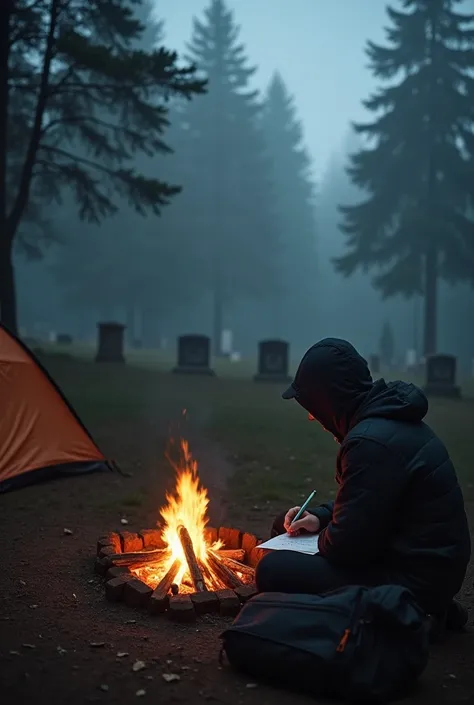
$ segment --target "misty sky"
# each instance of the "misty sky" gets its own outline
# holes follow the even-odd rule
[[[259,67],[254,79],[255,88],[264,89],[274,70],[279,70],[295,97],[300,116],[304,124],[308,148],[313,156],[316,175],[322,174],[331,154],[339,149],[346,138],[350,121],[364,119],[364,111],[361,102],[374,89],[374,82],[366,67],[367,61],[364,50],[366,40],[383,41],[384,35],[383,28],[387,23],[384,0],[226,0],[241,28],[241,39],[246,45],[251,62]],[[209,0],[156,0],[157,13],[166,23],[166,45],[181,52],[190,36],[193,15],[200,17]],[[474,11],[474,0],[465,0],[464,11]]]

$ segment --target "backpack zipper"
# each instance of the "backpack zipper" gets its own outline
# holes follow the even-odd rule
[[[336,653],[343,653],[351,636],[355,636],[362,621],[360,618],[360,613],[361,605],[363,600],[364,594],[361,594],[358,600],[354,611],[354,615],[348,628],[345,629],[342,635],[338,645],[336,648]]]

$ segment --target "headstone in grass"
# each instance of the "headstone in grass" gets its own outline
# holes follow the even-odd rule
[[[289,343],[281,340],[267,340],[259,342],[258,371],[253,380],[260,381],[284,383],[291,381],[288,370],[289,368]]]
[[[372,375],[376,375],[380,374],[380,356],[377,354],[372,354],[369,359],[369,367]]]
[[[426,371],[427,375],[426,384],[424,390],[428,395],[433,396],[457,398],[461,397],[460,388],[456,384],[456,376],[457,360],[455,356],[444,354],[436,354],[428,357],[426,361]]]
[[[210,365],[210,337],[203,335],[189,334],[178,337],[178,356],[177,365],[173,370],[174,373],[181,374],[192,374],[213,376],[215,374]]]
[[[125,363],[124,350],[124,336],[125,326],[117,322],[106,322],[98,324],[98,347],[95,362],[121,363]]]

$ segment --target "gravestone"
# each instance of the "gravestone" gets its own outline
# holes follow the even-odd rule
[[[98,347],[95,362],[125,363],[124,350],[124,335],[125,327],[123,324],[115,322],[98,323]]]
[[[56,343],[60,345],[71,345],[73,341],[73,339],[71,335],[67,334],[58,334],[56,337]]]
[[[198,374],[211,376],[215,374],[210,365],[210,337],[202,335],[191,334],[187,335],[183,335],[178,338],[178,360],[177,365],[173,370],[174,373],[183,374]]]
[[[281,340],[268,340],[259,342],[258,368],[258,372],[254,377],[254,381],[286,382],[290,382],[291,378],[288,373],[289,361],[289,343]]]
[[[380,372],[380,356],[376,354],[372,354],[369,359],[369,368],[372,375],[378,375]]]
[[[442,354],[438,354],[429,356],[426,361],[427,380],[424,390],[427,395],[447,397],[460,397],[460,388],[456,384],[456,371],[457,361],[455,356]]]

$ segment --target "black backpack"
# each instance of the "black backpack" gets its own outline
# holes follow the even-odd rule
[[[223,646],[221,654],[225,654],[230,664],[249,676],[310,694],[315,697],[328,696],[351,702],[382,703],[402,695],[413,686],[427,664],[429,647],[428,620],[409,590],[394,584],[370,588],[351,586],[321,595],[310,595],[274,593],[261,593],[246,603],[230,628],[222,633]]]

